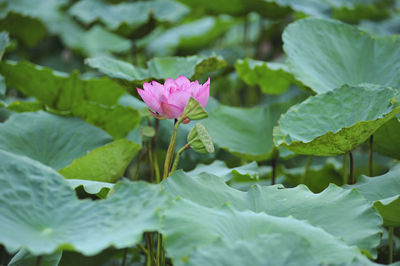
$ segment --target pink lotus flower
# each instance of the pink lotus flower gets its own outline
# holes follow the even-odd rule
[[[169,78],[163,85],[155,81],[148,83],[144,83],[143,89],[136,88],[140,96],[150,109],[149,110],[154,117],[161,119],[167,118],[170,119],[174,119],[179,118],[182,114],[186,105],[191,97],[195,98],[204,108],[207,104],[209,97],[210,77],[202,86],[197,80],[192,82],[187,78],[183,76],[179,76],[176,80]]]

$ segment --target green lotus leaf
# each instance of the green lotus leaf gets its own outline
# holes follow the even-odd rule
[[[299,0],[295,1],[287,0],[266,0],[266,2],[274,3],[278,4],[282,8],[289,8],[293,11],[316,17],[331,17],[357,23],[361,19],[381,19],[389,15],[389,11],[384,7],[389,4],[378,0],[348,0],[344,1],[330,0],[321,1],[309,0]]]
[[[108,182],[112,183],[121,178],[124,172],[141,147],[140,145],[129,140],[124,139],[120,139],[93,150],[87,154],[74,160],[71,164],[59,170],[58,172],[68,179],[80,179],[103,182]]]
[[[400,159],[400,140],[398,137],[400,133],[400,123],[398,118],[394,118],[389,121],[383,125],[374,133],[373,140],[373,147],[374,151],[384,155],[389,156],[393,158]]]
[[[45,105],[39,102],[24,101],[20,101],[18,100],[7,105],[7,109],[11,111],[19,113],[28,112],[36,112],[45,109]]]
[[[118,105],[119,98],[125,94],[125,90],[117,83],[107,78],[85,79],[79,76],[78,72],[74,72],[70,75],[64,73],[53,71],[52,69],[35,65],[27,62],[4,62],[0,64],[0,73],[5,76],[7,85],[17,89],[26,95],[35,97],[41,102],[50,107],[64,114],[69,114],[80,117],[90,123],[100,127],[109,133],[113,136],[118,138],[126,136],[131,130],[139,124],[140,118],[139,113],[132,108]]]
[[[357,183],[351,186],[347,186],[347,188],[356,189],[367,199],[374,203],[374,207],[378,210],[384,221],[384,225],[389,226],[393,226],[397,227],[400,226],[400,215],[399,217],[400,209],[400,165],[396,164],[390,171],[383,175],[374,177],[360,176]]]
[[[281,242],[288,243],[293,237],[286,238],[290,235],[295,235],[297,242],[309,243],[306,245],[299,245],[296,249],[301,259],[306,265],[315,264],[345,264],[357,259],[369,264],[367,259],[361,255],[360,251],[355,247],[351,247],[342,242],[320,228],[315,227],[307,222],[290,217],[278,217],[269,215],[265,213],[257,213],[250,211],[240,211],[228,206],[209,208],[185,199],[177,199],[164,213],[161,230],[165,238],[165,247],[168,255],[172,258],[175,265],[199,265],[195,262],[203,261],[212,247],[219,247],[216,251],[224,251],[224,257],[237,256],[236,252],[237,246],[246,245],[253,246],[257,244],[265,249],[269,249],[269,245],[275,245],[277,241],[269,241],[275,239],[286,239]],[[295,264],[286,254],[267,252],[257,249],[246,256],[248,264],[256,265],[261,255],[267,261],[281,262],[277,265]],[[212,259],[212,265],[217,265],[223,258]],[[240,260],[228,265],[242,265]]]
[[[208,57],[190,56],[188,57],[172,57],[154,58],[147,63],[147,69],[134,66],[126,62],[120,60],[104,57],[100,57],[90,58],[85,61],[89,66],[98,70],[109,77],[129,81],[138,86],[141,86],[143,82],[156,79],[159,80],[165,80],[169,78],[175,79],[182,75],[192,79],[201,74],[222,68],[226,66],[226,62],[221,57],[214,56]]]
[[[0,30],[6,31],[10,33],[11,37],[15,38],[19,41],[24,45],[28,47],[32,47],[37,45],[46,35],[46,30],[45,25],[37,19],[12,12],[9,12],[6,16],[0,19]]]
[[[281,63],[260,61],[247,58],[245,59],[236,61],[235,66],[237,72],[240,78],[246,82],[246,84],[253,86],[257,85],[260,86],[263,93],[272,94],[280,94],[286,91],[289,87],[294,81],[293,75],[289,71],[286,65]]]
[[[361,86],[344,86],[325,93],[310,97],[305,101],[290,108],[287,113],[280,118],[278,126],[274,128],[274,141],[277,145],[281,145],[296,153],[322,156],[341,155],[351,151],[365,141],[381,126],[394,117],[400,111],[400,107],[392,103],[400,96],[398,90],[387,87],[369,84],[365,84]]]
[[[67,166],[74,160],[85,155],[89,151],[93,150],[112,141],[112,137],[102,130],[84,122],[78,118],[63,117],[39,111],[35,113],[28,113],[14,114],[5,122],[0,124],[0,149],[2,149],[17,154],[24,155],[40,162],[57,170]]]
[[[208,118],[203,120],[202,123],[207,129],[212,138],[214,144],[237,156],[256,161],[265,160],[269,159],[277,155],[278,149],[273,145],[272,134],[273,128],[278,120],[280,115],[288,109],[289,103],[272,105],[268,107],[264,107],[242,108],[225,106],[221,105],[216,109],[210,112]]]
[[[189,11],[187,7],[174,1],[152,1],[128,3],[110,4],[105,1],[83,0],[74,4],[69,11],[70,14],[74,16],[87,25],[91,24],[97,20],[101,20],[110,30],[117,30],[121,25],[125,24],[134,29],[148,22],[152,15],[156,20],[161,21],[176,22],[185,15]]]
[[[397,74],[397,70],[400,66],[400,40],[391,36],[379,38],[375,38],[353,26],[336,21],[311,18],[301,20],[291,24],[286,28],[283,34],[284,48],[287,58],[287,62],[290,70],[297,79],[317,93],[321,93],[332,90],[347,84],[351,86],[363,83],[368,83],[394,87],[396,88],[400,87],[400,75]]]
[[[0,216],[0,242],[9,250],[14,250],[23,247],[33,255],[49,254],[59,250],[74,250],[86,255],[93,255],[109,247],[126,248],[141,242],[143,231],[156,231],[159,227],[159,219],[158,210],[166,204],[167,198],[161,191],[159,185],[153,185],[143,182],[121,182],[115,185],[111,194],[107,199],[95,201],[78,199],[75,193],[62,176],[50,168],[23,156],[16,155],[0,150],[0,202],[2,209]]]
[[[192,170],[186,173],[192,177],[201,173],[209,173],[221,177],[226,181],[236,178],[254,179],[258,179],[259,175],[259,171],[258,166],[256,162],[252,162],[248,164],[237,167],[232,168],[228,168],[225,163],[226,162],[220,161],[215,161],[208,165],[202,164],[198,164],[195,169]]]
[[[192,177],[178,170],[162,183],[166,192],[173,196],[178,196],[208,208],[214,208],[226,204],[239,211],[245,211],[250,210],[257,213],[261,212],[273,216],[284,217],[291,216],[298,220],[305,220],[313,226],[321,228],[336,238],[340,238],[350,246],[355,245],[376,257],[376,247],[380,241],[380,226],[383,220],[369,202],[357,190],[348,190],[332,185],[319,194],[315,194],[303,185],[293,188],[286,189],[280,185],[272,186],[254,186],[246,193],[230,187],[225,183],[224,179],[211,174],[205,173]]]
[[[161,56],[166,56],[175,54],[178,48],[191,52],[202,48],[208,45],[224,34],[236,21],[230,17],[222,15],[223,16],[213,17],[209,16],[201,18],[197,20],[182,24],[164,31],[161,31],[158,35],[150,37],[140,45],[146,45],[146,51],[152,55]]]
[[[99,25],[95,25],[87,31],[70,17],[67,13],[61,10],[68,5],[68,1],[64,0],[44,0],[38,3],[28,0],[7,0],[2,2],[2,9],[0,12],[0,19],[5,17],[5,29],[9,30],[12,34],[16,33],[16,36],[23,40],[24,43],[31,46],[35,45],[44,37],[46,29],[50,34],[58,36],[66,46],[85,55],[92,56],[103,54],[128,52],[131,47],[131,42],[127,39],[121,37],[106,30]],[[21,24],[20,15],[24,19]]]

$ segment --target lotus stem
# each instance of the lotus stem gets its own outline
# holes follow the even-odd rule
[[[125,266],[126,264],[126,260],[128,248],[125,248],[123,251],[123,256],[121,266]]]
[[[394,232],[394,228],[393,226],[389,226],[388,239],[389,255],[389,259],[388,257],[389,264],[392,264],[393,262],[393,244]]]
[[[350,150],[349,155],[349,161],[350,167],[349,180],[349,184],[354,184],[354,164],[352,152]]]
[[[174,173],[178,165],[181,154],[186,150],[190,148],[189,144],[187,144],[181,148],[177,153],[175,159],[174,164],[173,164],[171,172],[168,174],[170,175]]]
[[[177,120],[175,120],[174,128],[172,134],[171,138],[167,152],[165,161],[164,165],[163,178],[164,179],[168,177],[169,171],[174,153],[176,140],[177,133],[179,125],[183,122],[184,118],[184,117]]]
[[[369,176],[372,177],[373,175],[373,135],[371,135],[369,139]]]
[[[307,159],[304,171],[301,177],[300,184],[305,184],[305,182],[310,166],[311,166],[313,157],[312,156],[308,156]]]
[[[272,159],[271,163],[272,167],[272,172],[271,185],[275,185],[276,181],[276,159],[274,159],[276,158]]]
[[[40,266],[42,256],[39,255],[36,260],[35,266]]]

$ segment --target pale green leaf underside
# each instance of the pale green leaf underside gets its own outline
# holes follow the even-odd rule
[[[0,124],[0,148],[13,153],[27,156],[44,164],[58,170],[72,163],[72,161],[83,156],[88,152],[112,141],[112,137],[105,132],[77,118],[58,116],[40,111],[35,113],[28,113],[14,114],[5,122]]]
[[[310,97],[305,101],[290,108],[287,113],[281,116],[278,126],[274,128],[274,142],[278,145],[282,145],[296,153],[325,156],[344,154],[352,150],[363,142],[381,126],[395,116],[400,110],[400,108],[392,104],[398,98],[399,94],[397,90],[391,88],[368,84],[360,86],[344,86],[325,93]]]
[[[263,93],[274,94],[280,94],[286,91],[289,87],[294,81],[293,75],[289,71],[286,65],[281,63],[260,61],[247,58],[245,59],[236,61],[235,66],[237,72],[240,78],[246,82],[247,84],[252,86],[257,85],[261,87]]]
[[[60,249],[75,250],[86,255],[93,255],[108,247],[113,246],[117,248],[129,247],[141,241],[143,232],[157,230],[159,219],[157,212],[166,203],[167,197],[161,193],[159,186],[140,182],[123,182],[116,184],[113,191],[107,199],[95,201],[78,199],[74,192],[61,175],[47,167],[26,157],[16,155],[0,150],[0,205],[2,209],[0,216],[0,242],[9,250],[24,248],[34,255],[52,253]]]
[[[120,139],[93,150],[89,153],[75,160],[69,165],[58,171],[67,179],[80,179],[112,183],[117,181],[123,174],[130,162],[140,149],[140,145],[129,140],[124,139]]]
[[[63,113],[81,117],[86,121],[102,128],[115,137],[124,137],[131,130],[138,125],[140,120],[139,113],[132,108],[118,105],[119,98],[127,92],[117,83],[105,77],[93,79],[83,79],[76,71],[69,75],[68,74],[55,71],[49,68],[43,67],[26,62],[12,62],[8,61],[0,64],[0,73],[7,77],[6,80],[7,85],[17,89],[26,95],[34,97],[46,105]]]
[[[110,190],[114,187],[114,183],[101,182],[88,180],[76,179],[66,179],[66,180],[70,187],[74,189],[78,189],[81,186],[86,193],[99,196],[101,198],[106,198]]]
[[[192,78],[197,75],[224,67],[226,64],[224,60],[220,57],[212,56],[214,57],[206,57],[190,56],[188,57],[174,57],[154,58],[147,63],[147,69],[134,66],[128,63],[123,61],[105,57],[96,57],[87,59],[86,62],[89,66],[98,70],[108,76],[114,78],[121,79],[133,82],[141,82],[156,79],[165,80],[169,78],[175,79],[181,75]]]
[[[384,225],[389,226],[400,226],[400,165],[398,164],[389,171],[389,172],[383,175],[373,177],[361,176],[356,184],[348,187],[351,188],[355,188],[366,198],[374,203],[374,207],[379,211],[384,220]]]
[[[363,83],[368,83],[394,87],[396,88],[400,87],[400,75],[397,74],[400,67],[400,41],[397,36],[392,36],[380,38],[373,38],[368,33],[361,31],[355,27],[337,21],[311,18],[301,20],[291,24],[286,28],[283,34],[284,48],[287,57],[290,70],[296,78],[316,92],[321,93],[335,89],[345,84],[356,85]]]
[[[379,234],[382,220],[369,202],[356,191],[342,189],[334,185],[329,186],[326,190],[318,194],[313,193],[304,186],[299,186],[295,188],[286,189],[281,186],[253,186],[247,193],[227,186],[222,178],[206,173],[201,174],[193,177],[178,171],[163,182],[164,189],[172,196],[178,196],[208,208],[214,208],[226,204],[239,211],[245,211],[250,210],[257,213],[263,213],[274,216],[283,217],[291,216],[300,221],[306,221],[313,226],[321,228],[336,238],[340,238],[350,246],[355,245],[362,249],[367,250],[374,256],[376,255],[375,247],[379,244],[380,238]]]

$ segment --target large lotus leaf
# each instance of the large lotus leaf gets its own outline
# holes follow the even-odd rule
[[[168,29],[162,32],[157,36],[148,39],[146,50],[151,54],[161,56],[174,55],[178,48],[190,51],[203,48],[211,43],[226,32],[229,27],[234,24],[235,21],[231,17],[223,16],[219,17],[204,17],[198,20],[191,22],[179,25],[173,28]]]
[[[186,263],[182,263],[178,261],[177,265],[208,265],[212,266],[225,265],[247,265],[251,263],[251,265],[280,265],[285,266],[308,265],[318,265],[318,258],[312,254],[312,250],[308,240],[298,235],[284,232],[280,232],[275,234],[273,233],[260,235],[251,240],[238,240],[228,245],[222,240],[218,240],[206,246],[197,248],[192,251],[189,256],[190,260]],[[284,253],[282,251],[284,247]]]
[[[89,200],[79,200],[64,178],[52,169],[28,158],[23,156],[19,156],[0,150],[0,205],[2,209],[0,216],[0,242],[9,250],[13,250],[23,247],[34,255],[49,254],[61,249],[74,250],[87,255],[93,255],[110,246],[121,248],[129,247],[140,242],[144,231],[153,231],[159,228],[159,218],[158,211],[166,202],[167,198],[160,190],[159,186],[141,182],[122,182],[115,185],[111,196],[104,200],[93,201]]]
[[[374,133],[373,142],[373,147],[374,151],[378,152],[384,155],[389,156],[393,158],[400,159],[400,138],[397,136],[400,136],[400,123],[398,118],[393,118],[382,126]]]
[[[356,184],[348,187],[349,188],[355,188],[366,198],[374,203],[374,207],[379,211],[384,220],[384,225],[389,226],[400,226],[400,165],[398,164],[384,175],[374,177],[360,176]]]
[[[124,139],[120,139],[93,150],[89,153],[75,160],[69,165],[58,171],[67,179],[80,179],[104,182],[116,182],[123,174],[130,162],[140,149],[140,145],[129,140]]]
[[[72,15],[76,17],[82,22],[88,25],[100,19],[109,29],[114,30],[118,29],[123,23],[133,28],[136,28],[148,22],[152,16],[157,20],[162,21],[175,22],[177,21],[188,12],[188,8],[183,5],[173,1],[152,1],[114,4],[110,4],[105,1],[89,0],[82,0],[73,5],[69,11]]]
[[[356,245],[360,248],[367,250],[374,256],[376,255],[375,248],[380,242],[380,226],[383,220],[372,206],[373,205],[355,190],[346,190],[331,184],[326,190],[318,194],[314,194],[306,187],[302,185],[295,188],[286,189],[279,185],[275,186],[254,186],[247,192],[243,192],[226,185],[223,179],[213,175],[205,173],[193,177],[178,171],[163,182],[164,189],[173,196],[178,196],[209,208],[215,207],[227,203],[235,209],[241,211],[250,210],[254,212],[263,212],[270,215],[282,217],[292,216],[299,220],[305,220],[315,227],[319,227],[334,236],[343,240],[349,245]]]
[[[125,80],[139,84],[154,79],[165,80],[169,78],[175,79],[181,75],[183,75],[189,78],[194,78],[194,77],[204,73],[222,68],[226,66],[226,62],[220,57],[214,56],[208,57],[191,56],[187,57],[174,57],[154,58],[147,62],[147,69],[135,66],[123,61],[105,57],[88,58],[85,62],[90,66],[109,76],[110,77]]]
[[[239,178],[252,179],[258,179],[259,175],[259,171],[257,163],[253,162],[248,164],[233,168],[228,168],[225,163],[226,162],[220,161],[215,161],[208,165],[202,164],[198,164],[195,169],[194,169],[186,173],[192,176],[197,175],[201,173],[210,173],[218,176],[224,178],[225,181],[228,181],[235,178],[235,177]]]
[[[383,87],[375,85],[366,84],[361,86],[344,86],[325,93],[310,97],[305,101],[290,108],[287,113],[280,118],[278,126],[274,128],[274,141],[277,145],[281,145],[299,154],[305,154],[325,156],[345,154],[361,144],[366,140],[381,126],[392,118],[400,111],[400,107],[392,103],[400,96],[398,90],[387,87]]]
[[[293,75],[289,71],[286,65],[281,63],[260,61],[247,58],[245,59],[236,61],[235,66],[237,72],[240,78],[244,80],[247,84],[252,86],[256,85],[261,86],[262,92],[270,94],[280,94],[286,91],[289,87],[294,81]]]
[[[12,259],[7,266],[37,266],[38,261],[38,259],[41,266],[58,266],[61,259],[62,253],[61,251],[58,251],[52,254],[48,255],[41,256],[39,260],[37,256],[30,254],[26,249],[22,249],[18,251],[18,252]]]
[[[269,215],[265,213],[257,213],[250,211],[239,211],[228,206],[212,208],[201,205],[186,199],[177,199],[164,213],[161,230],[165,238],[165,246],[168,256],[172,258],[176,265],[196,265],[195,261],[209,251],[211,247],[220,246],[220,250],[228,251],[222,255],[229,256],[236,251],[234,247],[242,243],[252,246],[258,244],[267,250],[270,245],[277,244],[277,240],[270,242],[271,238],[279,238],[284,239],[283,243],[287,243],[294,237],[286,238],[290,235],[298,236],[299,242],[305,242],[310,245],[298,246],[301,259],[306,265],[313,264],[334,264],[338,265],[349,263],[355,259],[359,259],[368,263],[366,258],[362,256],[358,249],[347,245],[322,229],[314,226],[305,221],[298,220],[291,217],[278,217]],[[288,265],[285,261],[287,254],[265,252],[261,254],[266,262],[272,261],[281,263],[272,265]],[[247,261],[247,265],[257,265],[258,256],[246,255],[251,260]],[[231,265],[242,265],[239,260]],[[286,250],[287,246],[280,246],[282,250]],[[288,258],[290,264],[295,263]],[[199,255],[196,251],[196,249],[200,251]],[[309,256],[310,252],[313,256]],[[259,237],[265,235],[266,237]]]
[[[48,106],[64,113],[70,114],[81,117],[90,123],[100,127],[115,137],[124,137],[130,131],[139,124],[140,118],[139,113],[132,108],[118,105],[118,101],[121,96],[125,94],[125,90],[117,83],[105,77],[93,79],[83,79],[76,71],[70,75],[65,73],[57,72],[49,68],[39,66],[26,62],[4,62],[0,64],[0,72],[5,76],[7,85],[17,89],[26,95],[32,96]]]
[[[131,45],[130,41],[108,31],[97,25],[87,31],[64,12],[61,9],[69,2],[64,0],[44,0],[39,3],[28,0],[5,0],[4,7],[0,12],[0,18],[3,18],[11,12],[30,18],[34,18],[46,25],[47,30],[52,34],[58,35],[65,45],[86,55],[93,56],[104,53],[115,52],[119,53],[129,51]],[[22,35],[25,41],[32,33],[25,29]],[[32,28],[32,24],[37,22],[26,21],[30,23],[29,27]],[[34,29],[41,29],[37,25]]]
[[[209,132],[215,144],[224,149],[238,156],[251,160],[265,160],[277,155],[277,150],[274,146],[272,138],[272,131],[281,114],[287,110],[289,104],[279,104],[266,107],[243,108],[224,106],[222,105],[209,113],[209,117],[202,122]]]
[[[72,163],[72,161],[84,155],[88,152],[112,141],[112,137],[100,129],[90,125],[78,118],[70,118],[53,115],[40,111],[36,113],[30,113],[14,114],[5,122],[0,125],[0,149],[2,149],[17,154],[24,155],[41,162],[57,170],[62,168]]]
[[[310,18],[301,20],[289,25],[283,33],[284,49],[287,55],[289,68],[296,78],[316,92],[321,93],[332,90],[345,84],[356,85],[363,83],[368,83],[396,87],[400,87],[400,76],[397,71],[400,66],[400,39],[391,37],[373,38],[368,34],[352,26],[336,21]]]

